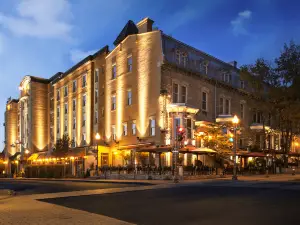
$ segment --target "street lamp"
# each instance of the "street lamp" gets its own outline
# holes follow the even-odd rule
[[[96,155],[97,153],[96,160],[96,176],[98,176],[98,162],[99,148],[99,142],[101,138],[100,134],[98,132],[95,136],[95,138],[97,141],[96,140],[97,144],[97,148]]]
[[[234,126],[234,144],[233,148],[234,152],[234,164],[233,173],[232,180],[237,180],[237,168],[236,159],[237,143],[237,126],[239,122],[239,118],[235,115],[232,120],[232,122]]]

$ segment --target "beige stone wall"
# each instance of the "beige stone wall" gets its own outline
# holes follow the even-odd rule
[[[49,98],[49,84],[40,83],[31,81],[30,86],[30,108],[31,116],[30,113],[31,129],[30,137],[31,143],[31,148],[35,151],[44,151],[48,150],[49,140],[49,121],[48,117],[49,111],[49,104],[48,106]]]
[[[116,125],[116,135],[119,142],[119,146],[124,146],[138,143],[137,137],[143,138],[148,142],[154,141],[159,144],[160,138],[160,129],[158,125],[159,117],[159,102],[161,71],[160,65],[162,60],[161,35],[159,31],[151,32],[129,36],[110,53],[106,60],[106,70],[105,111],[105,136],[107,141],[112,142],[112,135],[111,131],[112,125]],[[149,136],[149,121],[150,117],[156,120],[156,134],[153,138]],[[128,54],[132,54],[133,67],[131,72],[127,72],[127,58]],[[114,58],[117,66],[117,78],[112,81],[112,67]],[[132,90],[132,105],[127,105],[127,90]],[[111,110],[111,95],[116,95],[116,110]],[[122,130],[122,124],[126,121],[128,128],[128,135],[123,137]],[[132,135],[131,128],[133,119],[136,121],[137,131],[137,135]],[[113,142],[112,146],[118,147]]]
[[[17,149],[17,147],[15,147],[11,146],[16,144],[15,143],[18,137],[17,131],[18,119],[18,103],[16,102],[10,102],[6,105],[5,120],[5,141],[6,141],[5,145],[6,153],[9,153],[7,154],[12,155],[16,153]]]

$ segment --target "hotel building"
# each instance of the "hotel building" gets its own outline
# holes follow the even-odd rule
[[[195,127],[215,122],[218,117],[236,115],[240,118],[240,126],[246,131],[252,128],[258,131],[249,136],[241,134],[238,141],[239,147],[247,147],[255,142],[263,147],[262,122],[262,104],[251,95],[252,91],[247,82],[241,79],[236,62],[227,63],[177,40],[159,30],[153,28],[153,20],[146,18],[136,24],[130,19],[114,42],[115,47],[110,51],[107,45],[93,55],[88,56],[80,62],[65,72],[59,72],[49,79],[44,79],[26,75],[20,85],[20,99],[8,101],[5,116],[5,150],[7,157],[20,152],[21,156],[27,148],[31,153],[49,151],[55,146],[55,142],[66,133],[72,141],[72,148],[94,148],[98,145],[99,154],[98,161],[99,165],[121,165],[125,163],[124,156],[120,151],[126,152],[131,155],[137,150],[153,151],[165,146],[171,146],[175,145],[176,127],[181,126],[186,130],[186,145],[202,145],[195,141]],[[171,153],[153,154],[154,159],[160,161],[165,165],[172,165]],[[280,135],[274,134],[269,139],[272,149],[280,149]],[[193,164],[192,155],[186,154],[184,164]],[[274,119],[270,116],[268,120],[264,122],[266,127],[271,127]],[[96,133],[100,133],[101,139],[99,143],[95,138]]]

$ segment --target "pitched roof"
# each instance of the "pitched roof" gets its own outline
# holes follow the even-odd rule
[[[120,33],[116,39],[116,40],[112,43],[116,46],[124,40],[128,35],[137,34],[138,34],[138,29],[134,22],[131,20],[129,20]]]

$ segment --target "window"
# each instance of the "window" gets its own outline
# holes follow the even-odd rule
[[[111,110],[116,110],[116,97],[114,94],[111,98]]]
[[[155,119],[150,119],[150,136],[155,136]]]
[[[61,108],[57,107],[57,118],[61,117],[60,116],[60,109]]]
[[[132,135],[136,135],[136,121],[132,121]]]
[[[192,138],[192,122],[191,118],[187,118],[189,119],[186,119],[186,126],[187,134],[187,138],[190,139]]]
[[[72,143],[72,147],[75,148],[76,146],[76,136],[73,136]]]
[[[112,79],[116,79],[116,64],[113,64],[112,67]]]
[[[127,58],[127,72],[131,72],[132,70],[132,55],[129,55]]]
[[[64,132],[66,133],[68,130],[68,122],[67,118],[65,118],[64,123]]]
[[[94,76],[95,83],[98,83],[99,77],[99,71],[97,68],[95,71],[95,78]]]
[[[86,145],[86,134],[84,133],[82,133],[82,141],[83,145]]]
[[[85,107],[86,105],[86,95],[83,95],[82,102],[82,106]]]
[[[230,101],[231,100],[227,99],[225,101],[225,114],[228,115],[230,114]]]
[[[95,124],[99,123],[98,122],[98,111],[96,109],[95,114]]]
[[[101,110],[101,115],[103,118],[104,114],[104,107],[102,107]]]
[[[73,93],[76,92],[77,88],[77,82],[78,81],[74,80],[72,85],[72,89]]]
[[[77,129],[76,128],[76,118],[73,118],[73,130]]]
[[[241,116],[240,114],[242,120],[244,117],[244,104],[241,103],[240,106],[240,110]]]
[[[186,53],[182,53],[181,58],[181,62],[185,68],[187,65],[187,54]]]
[[[112,131],[111,129],[112,136],[112,140],[116,140],[116,130],[115,125],[112,125],[112,129],[111,127]]]
[[[253,123],[261,123],[262,121],[262,113],[258,111],[255,111],[253,114]]]
[[[219,100],[219,114],[221,115],[225,112],[223,111],[224,105],[224,99],[221,97]]]
[[[60,101],[60,92],[61,91],[57,90],[57,101]]]
[[[127,131],[127,123],[123,123],[122,126],[122,130],[123,136],[127,136],[128,132]]]
[[[132,93],[131,89],[127,91],[127,105],[132,105]]]
[[[82,78],[82,87],[86,87],[86,81],[87,83],[86,75],[85,73]]]
[[[245,88],[245,84],[243,80],[240,80],[240,88],[243,89]]]
[[[76,99],[73,99],[72,104],[72,109],[74,113],[76,110]]]
[[[64,97],[67,97],[68,95],[68,87],[66,85],[64,88]]]
[[[173,99],[173,103],[177,103],[178,102],[179,90],[179,85],[175,83],[173,83],[173,93],[172,97]]]
[[[180,51],[178,50],[176,50],[175,59],[176,57],[175,61],[176,59],[176,64],[180,64]]]
[[[99,103],[98,102],[98,90],[96,90],[95,93],[95,104]]]
[[[85,127],[86,123],[86,114],[83,114],[82,127]]]
[[[181,86],[181,103],[186,103],[187,93],[187,88],[185,86]]]
[[[202,92],[202,110],[207,111],[207,93],[206,92]]]
[[[65,104],[64,107],[65,105],[64,109],[64,113],[67,114],[68,114],[68,104],[66,102]]]
[[[230,83],[231,81],[231,74],[227,73],[229,72],[225,72],[224,71],[222,80],[227,83]]]
[[[59,120],[57,123],[57,134],[61,133],[60,132],[59,122]]]

